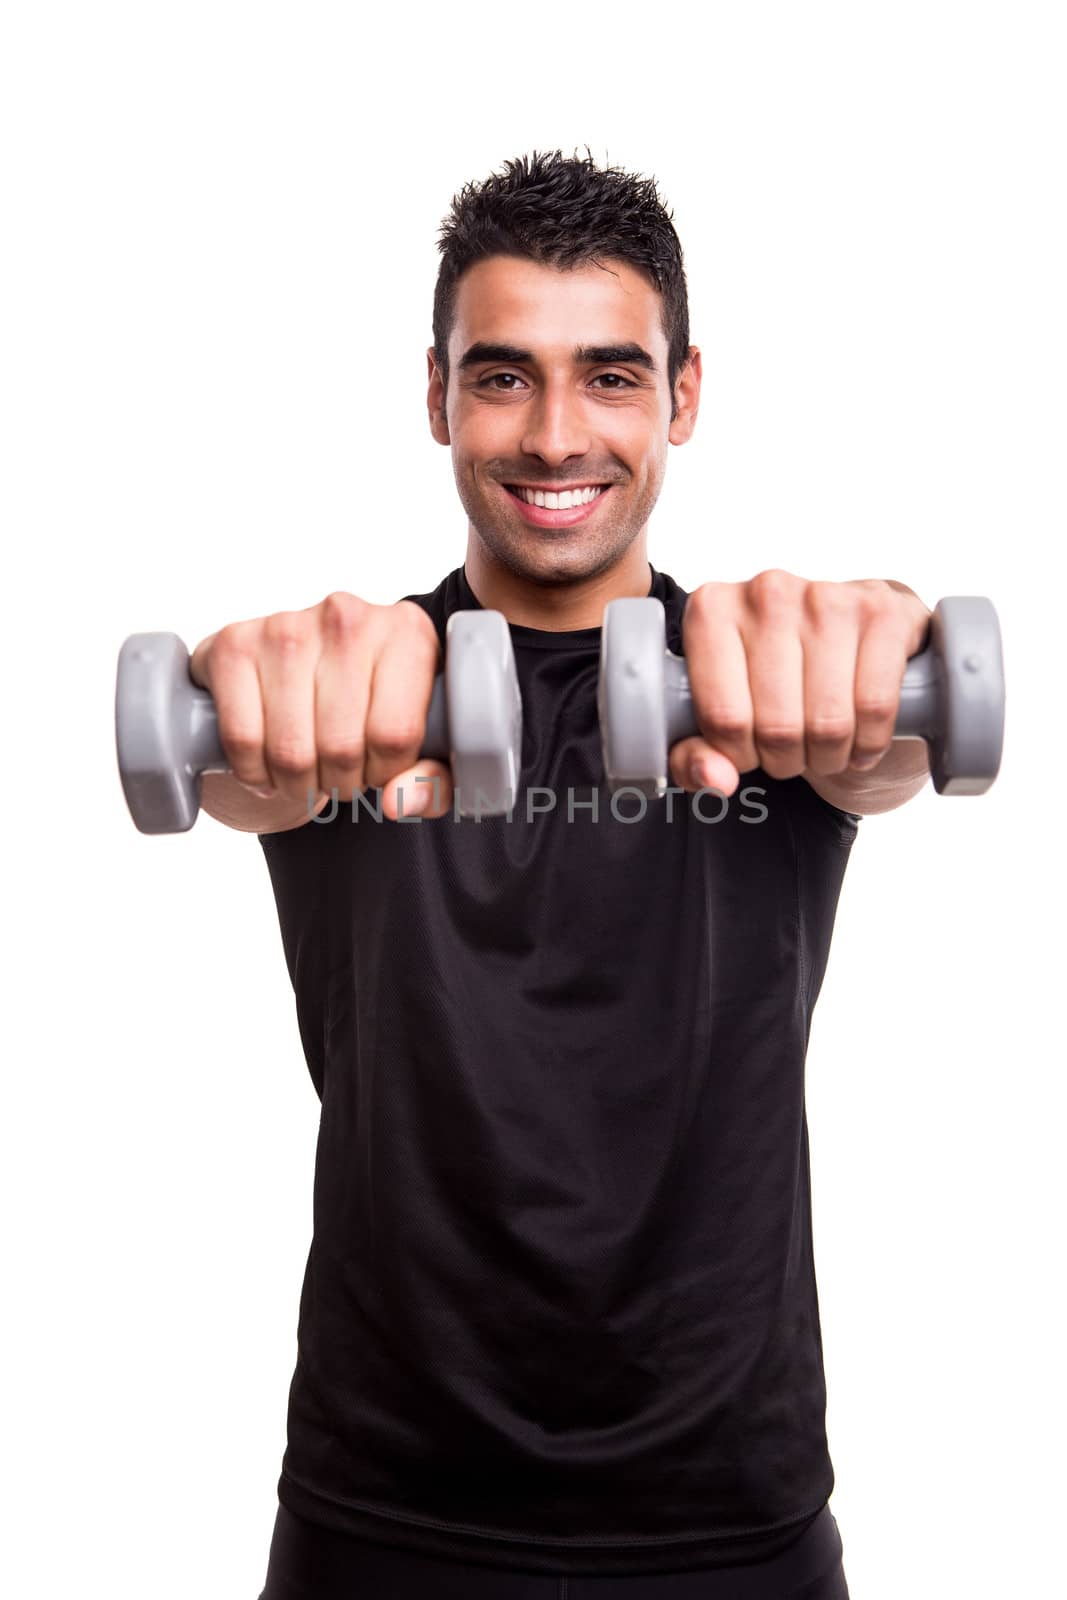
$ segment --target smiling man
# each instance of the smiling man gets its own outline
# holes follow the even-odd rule
[[[451,446],[458,493],[469,518],[466,576],[481,600],[522,625],[559,631],[599,625],[609,599],[648,592],[647,524],[660,492],[667,463],[667,444],[688,440],[695,423],[700,386],[700,351],[688,351],[677,381],[674,416],[661,297],[645,275],[621,259],[565,269],[498,254],[475,262],[458,281],[447,356],[430,353],[429,409],[434,439]]]
[[[930,613],[907,585],[875,578],[840,584],[775,570],[687,591],[648,560],[648,533],[671,446],[689,441],[697,419],[702,361],[689,336],[681,246],[651,181],[557,153],[521,159],[457,196],[444,226],[428,365],[431,436],[449,449],[468,526],[465,560],[430,591],[404,596],[430,618],[441,648],[454,611],[496,608],[508,619],[524,705],[522,788],[552,803],[456,825],[443,811],[373,825],[343,810],[257,827],[272,878],[307,1063],[322,1101],[314,1216],[265,1600],[385,1595],[588,1600],[843,1600],[843,1543],[827,1502],[833,1487],[811,1229],[804,1062],[846,864],[864,812],[891,810],[926,781],[925,746],[889,743],[906,658],[920,648]],[[609,600],[649,594],[663,602],[669,648],[686,654],[701,733],[671,750],[674,792],[637,810],[606,805],[596,701],[602,616]],[[423,761],[389,777],[382,799],[427,769]]]

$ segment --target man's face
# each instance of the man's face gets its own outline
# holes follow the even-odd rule
[[[695,349],[676,387],[680,410],[672,423],[660,294],[639,272],[617,259],[564,271],[503,255],[478,262],[460,279],[449,345],[450,378],[446,397],[430,351],[428,400],[433,438],[450,445],[458,493],[485,559],[534,584],[588,579],[616,565],[644,530],[664,480],[667,442],[683,443],[692,431],[699,397],[700,355]],[[553,492],[594,487],[600,491],[591,502],[556,510],[529,505],[516,487]]]

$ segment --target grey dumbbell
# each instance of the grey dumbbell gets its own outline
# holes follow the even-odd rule
[[[926,741],[933,785],[939,795],[981,794],[989,788],[999,771],[1003,739],[1005,689],[999,621],[990,600],[976,595],[943,598],[933,610],[927,647],[909,659],[903,677],[893,739],[920,737]],[[664,604],[654,597],[622,598],[609,602],[603,615],[598,704],[604,763],[610,792],[629,787],[649,797],[663,796],[669,783],[668,750],[677,741],[699,734],[685,660],[666,648]]]
[[[181,832],[193,827],[200,805],[200,773],[231,770],[219,737],[216,707],[210,693],[189,677],[189,652],[176,633],[133,633],[122,645],[118,660],[115,712],[119,772],[131,817],[141,832],[151,834]],[[446,625],[445,669],[434,680],[421,756],[451,764],[456,809],[460,815],[496,815],[511,809],[521,766],[522,704],[507,618],[498,610],[474,609],[452,613]]]

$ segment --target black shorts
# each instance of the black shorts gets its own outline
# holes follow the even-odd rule
[[[827,1504],[794,1544],[773,1559],[743,1566],[632,1576],[553,1576],[521,1569],[497,1570],[369,1542],[311,1524],[279,1505],[270,1548],[266,1584],[258,1600],[849,1600],[840,1532]]]

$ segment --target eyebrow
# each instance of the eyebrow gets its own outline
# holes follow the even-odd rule
[[[647,350],[634,342],[598,346],[576,346],[571,354],[574,362],[579,365],[625,364],[642,367],[654,375],[657,371],[656,364]],[[534,354],[526,349],[508,344],[480,341],[471,345],[460,360],[458,369],[462,370],[487,362],[501,362],[509,364],[531,364],[535,362]]]

